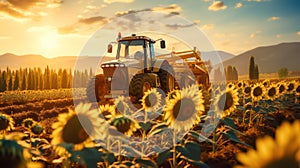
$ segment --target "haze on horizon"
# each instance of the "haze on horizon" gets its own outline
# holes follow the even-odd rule
[[[22,0],[17,1],[9,0],[0,0],[0,23],[2,27],[0,30],[0,39],[1,47],[0,54],[8,53],[12,53],[20,55],[27,54],[39,54],[50,58],[58,56],[76,56],[80,54],[85,45],[92,36],[95,37],[95,32],[100,29],[107,26],[114,20],[122,17],[127,21],[114,27],[111,33],[123,32],[124,25],[133,25],[132,33],[147,31],[151,31],[153,27],[158,25],[157,21],[165,32],[175,33],[186,32],[187,28],[191,27],[195,27],[200,29],[211,43],[211,46],[200,48],[203,50],[211,50],[212,46],[217,50],[225,51],[236,55],[253,48],[260,46],[272,45],[284,42],[293,42],[300,41],[300,12],[298,8],[300,5],[300,1],[294,0],[225,0],[221,1],[207,0],[184,1],[176,0],[161,1],[157,0],[148,1],[144,0],[78,0],[74,1],[50,0],[36,0],[32,1]],[[154,18],[143,16],[137,17],[140,12],[160,12],[165,14]],[[186,18],[186,23],[179,22],[175,19],[160,21],[167,17]],[[96,46],[106,49],[107,43],[101,43]],[[143,27],[136,26],[135,22],[144,21]],[[114,40],[106,38],[104,41]],[[191,33],[190,36],[195,35]]]

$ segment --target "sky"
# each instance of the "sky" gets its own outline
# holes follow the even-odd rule
[[[202,51],[220,50],[237,55],[259,46],[275,45],[284,42],[300,42],[300,0],[225,0],[221,1],[207,0],[96,0],[0,0],[0,55],[8,52],[19,55],[32,54],[39,54],[47,57],[89,55],[101,55],[105,50],[108,43],[115,40],[118,32],[127,35],[133,33],[146,34],[154,38],[169,38],[169,48],[183,49],[187,46],[191,47],[195,46]]]

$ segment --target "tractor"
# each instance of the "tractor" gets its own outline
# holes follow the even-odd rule
[[[93,102],[97,101],[98,102],[107,100],[121,95],[128,96],[136,102],[141,99],[146,91],[152,88],[158,88],[166,94],[174,89],[187,86],[192,83],[202,84],[203,88],[208,88],[210,84],[207,67],[200,57],[201,53],[194,48],[194,50],[178,52],[173,52],[166,54],[156,55],[154,45],[158,41],[160,41],[160,49],[166,49],[166,42],[162,39],[154,40],[146,36],[138,36],[135,34],[125,37],[121,37],[120,32],[116,44],[116,56],[114,60],[104,62],[100,65],[103,71],[103,74],[98,74],[89,80],[86,91],[88,99]],[[113,48],[112,43],[109,43],[107,52],[112,54]]]

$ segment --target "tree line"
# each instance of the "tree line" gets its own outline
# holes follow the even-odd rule
[[[43,71],[41,68],[20,68],[17,70],[12,70],[8,67],[2,71],[0,68],[0,92],[18,90],[40,90],[55,89],[64,88],[81,87],[85,87],[88,80],[94,75],[91,68],[88,73],[87,69],[83,71],[75,70],[73,73],[71,69],[63,69],[61,68],[57,70],[51,69],[47,66]]]

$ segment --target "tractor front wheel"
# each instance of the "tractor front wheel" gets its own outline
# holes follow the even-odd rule
[[[154,82],[150,76],[146,74],[138,74],[133,77],[130,83],[129,90],[129,94],[134,101],[134,102],[138,102],[143,96],[145,92],[149,90],[153,87],[155,87],[155,83]]]
[[[89,79],[86,90],[86,95],[89,101],[92,102],[99,102],[104,99],[104,97],[106,90],[105,82],[105,78],[103,74],[99,74],[101,75],[97,75]]]

